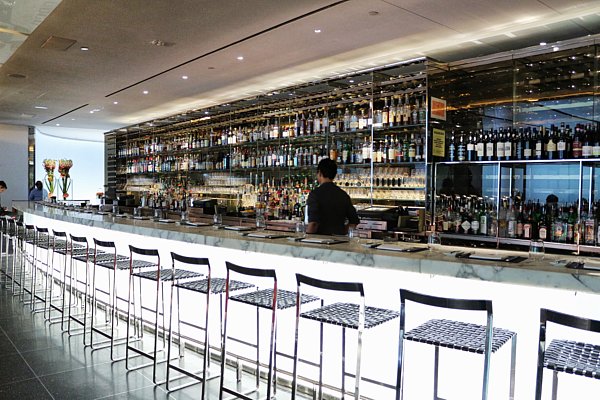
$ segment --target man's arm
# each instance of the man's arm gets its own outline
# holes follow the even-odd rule
[[[317,233],[318,229],[318,223],[316,222],[309,222],[306,228],[306,233],[312,234],[313,233]]]
[[[347,202],[348,200],[347,207],[347,213],[348,223],[345,228],[347,233],[349,228],[356,228],[356,227],[360,222],[360,220],[358,216],[355,208],[351,201],[351,200],[348,196]]]
[[[311,192],[309,195],[307,200],[308,224],[306,228],[306,233],[317,233],[319,225],[318,220],[319,222],[319,216],[318,203],[314,192]]]

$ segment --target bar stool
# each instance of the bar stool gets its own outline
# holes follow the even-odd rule
[[[166,332],[164,298],[164,282],[169,281],[175,282],[180,279],[199,277],[201,274],[179,269],[161,269],[160,255],[157,249],[142,249],[130,245],[129,293],[128,298],[126,348],[126,369],[133,370],[153,366],[153,382],[158,385],[167,382],[157,380],[157,367],[159,362],[158,353],[159,317],[162,313],[162,334],[163,348],[159,351],[164,351],[166,347]],[[141,339],[143,335],[143,328],[142,279],[156,281],[156,298],[154,310],[155,316],[154,323],[153,350],[149,352],[132,345],[130,332],[132,312],[131,307],[133,303],[133,321],[134,329],[137,325],[137,338]],[[151,362],[133,367],[129,367],[130,351],[151,360]],[[136,324],[135,278],[139,278],[139,319]],[[139,256],[156,260],[152,262],[133,258]],[[160,363],[168,361],[164,359]],[[149,271],[149,267],[154,268]]]
[[[28,289],[28,283],[31,285],[34,278],[35,274],[34,256],[35,250],[35,236],[36,238],[35,226],[30,224],[22,224],[23,229],[20,242],[21,266],[20,284],[21,294],[21,299],[24,304],[31,305],[34,303],[34,297],[30,287]],[[25,297],[28,293],[30,297],[29,301],[25,301]],[[33,280],[29,282],[27,280],[28,278]]]
[[[21,236],[24,229],[22,223],[14,220],[15,219],[7,219],[8,227],[7,226],[8,233],[8,237],[7,252],[12,248],[12,255],[10,263],[10,270],[11,288],[14,297],[20,294],[17,290],[17,285],[20,285],[20,276],[21,260],[20,258],[21,252],[20,248],[21,244]]]
[[[74,293],[77,298],[81,298],[81,290],[77,288],[78,279],[77,275],[76,262],[84,263],[85,271],[83,293],[83,314],[77,315],[71,311],[76,307],[69,307],[67,319],[67,331],[70,336],[76,333],[71,328],[71,321],[78,323],[82,328],[78,333],[83,333],[83,344],[86,345],[85,339],[85,335],[87,331],[88,311],[88,302],[91,301],[89,293],[89,259],[94,256],[94,251],[90,249],[88,241],[86,237],[81,237],[70,234],[70,240],[69,251],[70,255],[69,290],[69,304],[74,304],[72,297]],[[75,246],[81,246],[80,250]]]
[[[271,320],[269,354],[267,377],[267,388],[266,399],[272,399],[271,395],[273,384],[273,366],[274,360],[277,307],[278,302],[277,297],[277,279],[275,270],[271,269],[258,269],[242,267],[226,261],[227,276],[226,280],[225,303],[224,326],[223,333],[221,359],[221,374],[219,394],[219,399],[222,400],[224,392],[246,400],[253,400],[248,395],[258,391],[260,380],[259,365],[260,367],[260,360],[257,356],[256,387],[249,391],[242,393],[240,388],[241,376],[239,369],[237,375],[237,391],[224,386],[226,359],[227,352],[226,347],[228,337],[227,332],[229,305],[229,301],[234,299],[230,296],[229,284],[231,280],[231,276],[232,272],[238,274],[260,278],[272,279],[273,283],[273,288],[271,292],[271,300],[266,308],[271,310]],[[258,336],[256,341],[259,342]]]
[[[36,227],[33,247],[33,275],[30,288],[32,300],[31,306],[31,310],[33,313],[44,312],[46,296],[45,294],[46,286],[45,282],[47,278],[46,272],[49,261],[50,247],[50,237],[48,228]],[[43,294],[39,294],[38,280],[41,275],[42,280],[41,289]],[[44,306],[41,310],[36,309],[36,303],[42,302]],[[45,252],[45,262],[43,259],[44,257],[40,256],[40,251]]]
[[[117,338],[115,332],[115,326],[118,322],[117,295],[117,282],[116,275],[117,271],[126,271],[130,269],[130,260],[128,256],[120,255],[117,252],[115,243],[111,241],[102,241],[94,238],[94,250],[93,267],[91,277],[91,293],[92,297],[89,346],[94,350],[110,347],[111,361],[118,361],[114,356],[114,349],[116,340],[125,340],[125,338]],[[96,325],[96,314],[98,307],[97,290],[96,280],[97,276],[96,271],[96,267],[100,267],[106,270],[108,273],[107,291],[103,291],[108,297],[108,301],[105,305],[105,324]],[[106,338],[106,340],[94,342],[93,338],[94,332]],[[110,322],[110,333],[105,332],[101,327],[106,327]]]
[[[67,236],[66,232],[52,230],[51,261],[47,267],[46,274],[49,277],[46,281],[46,287],[45,308],[46,312],[44,314],[46,320],[50,323],[56,323],[60,322],[62,328],[63,324],[64,292],[64,282],[61,278],[62,273],[66,267],[67,247]],[[57,255],[63,257],[64,261],[61,269],[57,269],[59,263],[55,261]],[[60,319],[52,318],[52,311],[54,310],[60,314]],[[59,295],[55,297],[55,286],[58,286]],[[56,304],[55,301],[59,301],[60,305]]]
[[[6,285],[9,279],[11,278],[9,274],[9,253],[10,255],[9,247],[10,241],[9,226],[8,217],[4,216],[0,216],[0,271],[4,277],[4,281]]]
[[[179,344],[179,356],[182,357],[185,345],[182,341],[181,332],[179,321],[180,315],[180,290],[184,290],[206,295],[206,302],[204,327],[199,328],[204,331],[203,356],[203,369],[199,372],[193,372],[174,365],[171,361],[171,355],[168,356],[167,373],[167,379],[166,386],[168,391],[175,391],[202,382],[206,382],[209,380],[220,377],[220,374],[205,376],[209,373],[211,361],[211,355],[210,336],[208,331],[209,311],[210,300],[211,295],[219,295],[220,301],[220,343],[219,348],[222,348],[223,317],[222,296],[225,292],[227,287],[226,279],[220,278],[212,278],[212,272],[209,260],[205,258],[190,258],[171,253],[173,261],[178,261],[179,265],[185,264],[196,265],[204,265],[207,269],[207,276],[205,279],[186,281],[181,281],[174,283],[173,287],[177,297],[177,320]],[[180,377],[170,378],[170,372],[171,368],[189,377],[193,378],[198,382],[193,382],[175,387],[171,387],[170,382]],[[251,284],[230,279],[228,288],[230,292],[238,291],[255,287]],[[172,321],[170,321],[169,336],[172,340]],[[173,318],[173,302],[171,298],[171,307],[170,318]],[[203,399],[206,391],[205,386],[203,384],[202,393]],[[171,342],[170,340],[168,353],[171,354]]]
[[[337,302],[325,306],[321,301],[321,307],[301,313],[301,301],[296,304],[296,319],[293,374],[292,391],[292,399],[296,399],[298,374],[299,323],[301,318],[313,320],[320,323],[320,346],[318,399],[322,399],[323,385],[322,379],[323,359],[323,323],[342,326],[342,381],[341,390],[343,399],[346,393],[345,386],[346,371],[345,358],[346,329],[357,330],[357,347],[354,395],[355,400],[360,399],[362,336],[365,329],[369,329],[397,318],[400,314],[396,311],[373,307],[365,305],[364,289],[362,283],[346,282],[334,282],[321,280],[296,273],[297,287],[297,297],[301,297],[301,286],[306,285],[316,288],[339,292],[358,293],[360,297],[359,304]]]
[[[402,399],[404,387],[404,341],[406,340],[428,344],[435,346],[434,371],[434,399],[438,400],[438,384],[439,348],[444,347],[484,355],[484,364],[482,394],[482,400],[486,400],[488,396],[490,361],[491,355],[501,348],[504,344],[511,340],[510,390],[509,398],[514,400],[517,334],[508,330],[493,327],[493,317],[492,302],[488,300],[456,299],[437,297],[417,293],[404,289],[400,289],[401,310],[400,317],[400,333],[398,363],[398,384],[399,392],[397,398]],[[405,329],[406,307],[406,300],[434,307],[458,310],[487,312],[487,322],[485,326],[475,324],[443,319],[436,319],[430,320],[406,333]]]
[[[557,400],[558,384],[558,371],[590,378],[600,379],[600,345],[591,344],[569,340],[552,340],[550,344],[546,350],[546,337],[547,323],[551,322],[560,325],[590,332],[600,333],[600,321],[570,315],[547,309],[540,309],[540,330],[538,346],[536,389],[535,400],[542,400],[543,368],[553,370],[552,393],[552,399]]]

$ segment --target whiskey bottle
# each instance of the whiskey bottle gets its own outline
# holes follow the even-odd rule
[[[469,135],[468,139],[466,152],[467,154],[467,160],[470,161],[475,161],[477,158],[476,147],[476,143],[472,131]]]

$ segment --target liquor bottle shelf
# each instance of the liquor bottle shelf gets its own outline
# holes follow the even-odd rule
[[[450,165],[459,165],[486,164],[490,165],[497,164],[529,164],[542,163],[540,164],[549,163],[575,163],[584,162],[582,163],[600,162],[600,158],[571,158],[567,159],[550,159],[552,160],[544,159],[540,160],[536,159],[524,160],[503,160],[481,161],[442,161],[436,162],[437,164]]]

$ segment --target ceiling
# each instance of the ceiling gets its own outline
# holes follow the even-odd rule
[[[596,0],[305,0],[229,0],[217,2],[209,0],[63,0],[35,29],[0,68],[0,123],[98,129],[107,130],[251,96],[283,87],[421,56],[428,56],[447,62],[546,43],[550,48],[561,41],[600,33],[600,1]],[[19,6],[27,0],[0,0],[0,9]],[[50,10],[57,1],[36,0],[38,7]],[[0,31],[4,25],[0,17]]]

